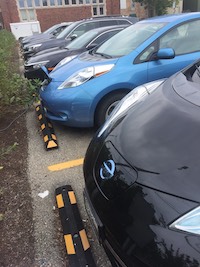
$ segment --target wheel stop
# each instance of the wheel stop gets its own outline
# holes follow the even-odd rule
[[[70,185],[66,185],[56,189],[56,199],[62,226],[67,255],[69,260],[69,266],[72,267],[96,267],[96,265],[92,254],[90,245],[83,224],[77,204],[75,194]]]
[[[37,112],[38,119],[40,123],[40,127],[43,135],[43,139],[45,144],[46,149],[49,150],[54,148],[58,148],[58,145],[56,136],[54,131],[53,126],[50,120],[45,116],[45,112],[42,106],[40,105],[41,104],[37,105],[35,109],[36,109],[36,114]]]

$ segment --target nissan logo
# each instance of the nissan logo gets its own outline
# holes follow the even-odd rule
[[[104,161],[100,169],[100,177],[103,179],[109,179],[113,177],[114,176],[115,168],[115,162],[112,160],[106,160],[108,161]]]

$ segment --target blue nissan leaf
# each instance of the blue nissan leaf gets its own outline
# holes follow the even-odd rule
[[[57,68],[48,75],[40,90],[40,94],[41,102],[48,118],[52,120],[68,126],[77,127],[88,127],[101,126],[121,99],[130,91],[139,85],[159,79],[166,78],[190,64],[200,57],[200,12],[168,15],[143,20],[123,30],[96,48],[80,55],[73,59],[69,58],[68,63]]]

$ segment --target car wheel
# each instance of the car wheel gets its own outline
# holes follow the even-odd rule
[[[113,110],[120,101],[127,93],[128,92],[119,92],[117,93],[113,93],[104,97],[100,103],[97,107],[95,119],[95,123],[97,127],[100,127],[110,115],[111,114]]]

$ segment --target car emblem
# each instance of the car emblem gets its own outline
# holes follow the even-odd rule
[[[103,163],[100,170],[100,177],[103,179],[109,179],[113,177],[114,176],[115,168],[115,162],[112,160],[108,160],[104,162]]]

